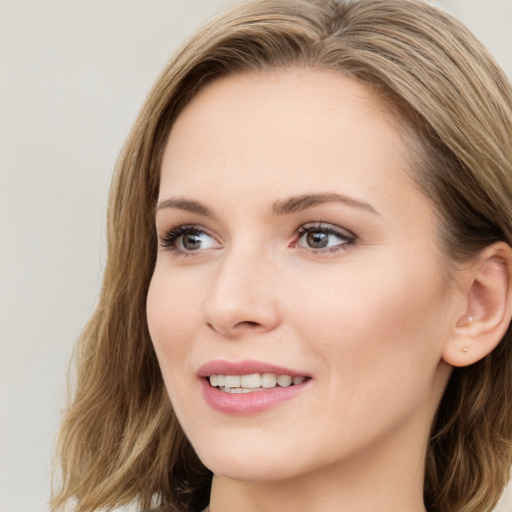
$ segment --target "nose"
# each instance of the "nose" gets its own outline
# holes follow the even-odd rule
[[[279,316],[277,304],[277,290],[275,286],[275,271],[273,262],[243,251],[233,251],[223,258],[216,270],[210,291],[205,303],[203,313],[204,321],[208,328],[227,338],[238,338],[246,334],[264,333],[275,329],[279,323]]]

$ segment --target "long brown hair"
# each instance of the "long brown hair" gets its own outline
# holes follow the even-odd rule
[[[439,215],[440,241],[449,262],[462,262],[473,257],[486,246],[500,239],[512,245],[512,90],[504,74],[474,36],[451,16],[421,0],[248,0],[203,27],[164,69],[143,107],[119,159],[112,186],[108,214],[108,258],[100,300],[96,310],[81,337],[76,354],[77,380],[70,406],[62,424],[59,448],[62,472],[60,491],[53,496],[52,509],[56,511],[72,500],[74,510],[85,512],[136,502],[142,507],[165,506],[166,510],[196,512],[208,504],[211,475],[196,456],[175,417],[167,396],[147,328],[145,303],[156,255],[154,208],[158,193],[161,155],[170,127],[185,104],[206,84],[219,77],[235,73],[296,66],[334,70],[364,82],[390,104],[412,132],[411,156],[416,163],[413,175],[420,188],[433,202]],[[436,417],[426,460],[425,502],[431,511],[484,512],[493,509],[508,479],[512,458],[512,343],[510,329],[494,352],[469,368],[455,368]]]

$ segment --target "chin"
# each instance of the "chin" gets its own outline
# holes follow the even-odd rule
[[[248,482],[274,482],[286,480],[295,477],[300,473],[295,462],[291,468],[288,462],[273,460],[273,454],[268,454],[267,457],[260,457],[251,460],[244,457],[208,456],[201,459],[204,465],[212,471],[214,475],[223,477],[229,479]]]
[[[241,440],[244,436],[241,433],[238,440],[225,438],[221,441],[203,439],[197,443],[192,443],[197,454],[204,465],[216,475],[239,481],[266,482],[284,480],[296,476],[302,464],[298,459],[300,455],[296,448],[279,445],[280,441],[265,442],[261,439],[251,439],[248,435],[246,441]]]

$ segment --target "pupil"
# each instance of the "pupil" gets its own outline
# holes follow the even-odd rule
[[[200,236],[193,234],[188,234],[183,237],[183,241],[182,242],[185,249],[190,250],[195,250],[199,248],[201,243],[201,239]]]
[[[311,232],[307,234],[307,242],[310,247],[315,248],[323,248],[327,246],[328,242],[328,236],[326,233],[318,232]]]

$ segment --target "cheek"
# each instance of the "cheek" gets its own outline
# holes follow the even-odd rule
[[[324,286],[304,286],[289,295],[287,311],[294,316],[297,337],[307,341],[310,349],[322,355],[326,361],[336,361],[343,369],[347,380],[356,372],[366,373],[377,368],[390,373],[401,367],[421,369],[426,363],[434,370],[441,353],[446,297],[444,281],[435,271],[420,274],[417,267],[395,265],[389,267],[387,272],[365,268],[363,272],[355,266],[331,273],[326,278],[316,280]]]
[[[147,302],[147,318],[149,331],[156,353],[165,376],[164,367],[179,364],[181,359],[185,355],[189,340],[191,339],[198,324],[198,305],[199,299],[192,286],[180,286],[180,280],[176,277],[170,278],[164,276],[157,266],[148,291]]]
[[[443,335],[444,286],[441,281],[432,280],[433,273],[423,280],[413,279],[414,273],[404,269],[392,274],[350,272],[334,280],[325,280],[325,286],[315,291],[303,289],[297,292],[288,312],[295,315],[295,337],[303,343],[309,360],[317,363],[315,367],[324,399],[315,406],[312,416],[317,418],[326,437],[350,439],[353,447],[367,439],[395,429],[416,411],[434,412],[437,397],[433,391],[441,355],[441,342]],[[307,305],[303,297],[308,296]]]
[[[165,386],[175,412],[181,424],[189,415],[185,414],[189,407],[195,411],[200,405],[200,394],[191,392],[197,387],[195,375],[188,358],[199,323],[199,314],[197,288],[189,286],[180,286],[180,279],[176,276],[171,277],[165,276],[161,268],[157,267],[149,287],[147,299],[147,318],[149,332],[159,364]]]

